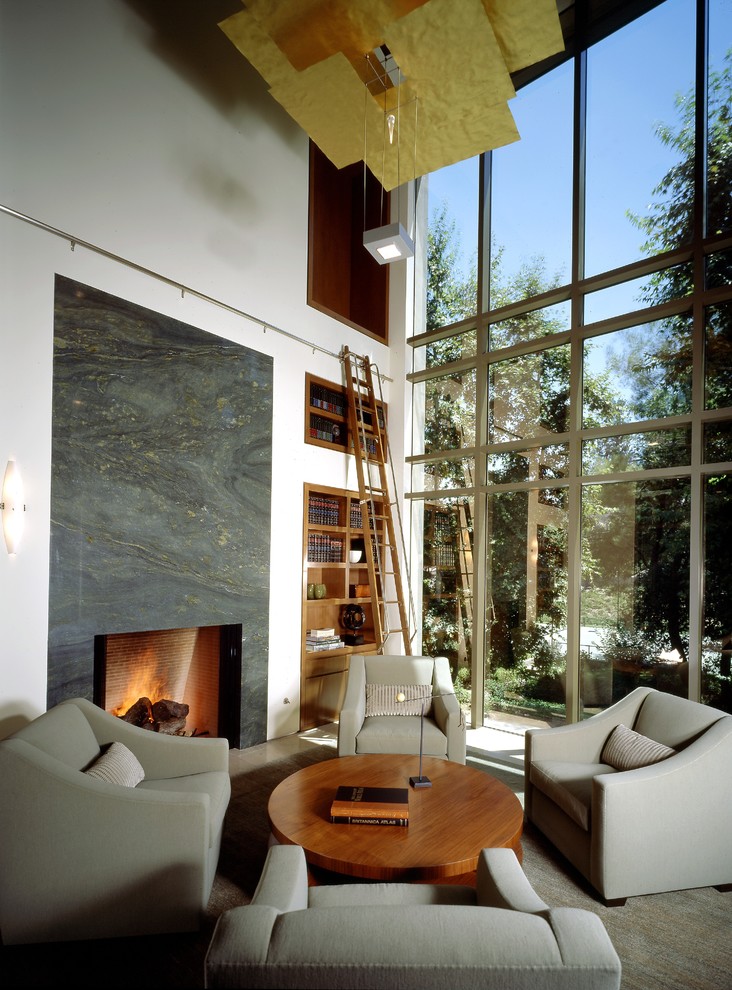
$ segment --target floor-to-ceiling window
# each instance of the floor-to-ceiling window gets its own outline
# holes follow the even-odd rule
[[[483,157],[442,170],[421,183],[428,223],[426,326],[412,341],[414,426],[411,497],[422,581],[422,650],[449,656],[457,688],[476,725],[488,717],[574,721],[607,707],[638,684],[647,684],[731,711],[732,597],[724,565],[732,534],[732,4],[727,0],[665,0],[608,34],[601,25],[576,23],[574,52],[549,72],[525,85],[511,104],[522,140]]]

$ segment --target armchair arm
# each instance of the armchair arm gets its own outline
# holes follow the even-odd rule
[[[213,771],[229,771],[229,745],[225,738],[195,738],[165,735],[143,729],[114,716],[85,699],[77,698],[60,703],[78,706],[89,723],[100,746],[115,741],[121,742],[131,750],[143,766],[146,777],[153,780]]]
[[[436,657],[434,661],[433,688],[433,707],[434,719],[447,738],[447,758],[454,762],[466,763],[466,729],[462,710],[455,695],[448,661],[446,657]]]
[[[732,719],[725,718],[709,727],[703,735],[675,755],[658,763],[631,771],[599,776],[593,780],[592,813],[593,826],[591,860],[592,882],[607,900],[643,893],[732,882],[732,832],[719,823],[732,820],[732,793],[723,783],[732,759]]]
[[[306,859],[302,847],[294,845],[271,845],[268,851],[258,885],[250,903],[268,905],[282,912],[302,910],[308,908],[308,879]]]
[[[365,704],[366,682],[365,665],[363,656],[353,654],[350,659],[345,697],[339,717],[338,732],[338,753],[339,757],[356,754],[356,737],[362,726],[365,716]]]
[[[164,886],[166,903],[181,906],[181,913],[190,912],[192,903],[202,912],[208,897],[206,866],[210,835],[210,799],[208,794],[172,792],[122,787],[92,778],[19,739],[10,739],[0,747],[0,777],[3,782],[3,799],[0,803],[0,876],[0,925],[7,941],[78,937],[78,930],[90,939],[124,916],[131,930],[146,891]],[[120,879],[130,896],[120,894]]]
[[[541,900],[531,886],[513,850],[506,848],[486,848],[481,851],[478,861],[476,880],[477,903],[482,906],[503,908],[528,913],[536,914],[549,910],[549,906]]]

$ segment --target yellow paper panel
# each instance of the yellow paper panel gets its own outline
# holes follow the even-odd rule
[[[564,50],[564,42],[557,12],[556,0],[482,0],[501,48],[508,71],[513,72],[526,67]]]
[[[247,0],[247,9],[229,18],[219,26],[270,85],[272,95],[339,169],[363,158],[387,190],[431,171],[519,139],[507,102],[515,94],[509,73],[564,48],[554,0]],[[369,75],[364,52],[386,42],[407,80],[380,97],[391,107],[400,102],[397,144],[390,146],[384,136],[384,112],[375,99],[368,97],[362,80]]]
[[[518,140],[519,134],[507,103],[481,107],[460,113],[441,105],[426,107],[420,102],[417,107],[417,141],[415,150],[414,133],[414,110],[408,105],[400,117],[400,143],[390,146],[383,136],[383,124],[377,120],[368,132],[365,160],[375,176],[388,191],[413,178]]]
[[[287,60],[274,42],[248,12],[244,10],[220,22],[219,26],[240,52],[270,85],[286,81],[296,75]]]
[[[427,4],[386,28],[385,40],[405,76],[416,88],[423,104],[434,100],[447,104],[457,103],[464,107],[469,100],[496,103],[513,97],[515,92],[498,45],[481,0],[431,0]]]
[[[366,109],[370,122],[370,130],[380,126],[383,115],[372,99],[367,100],[365,87],[355,74],[345,56],[340,53],[297,74],[271,88],[272,95],[310,136],[337,168],[362,160],[364,149],[364,114]]]
[[[249,0],[248,7],[252,14],[281,49],[294,68],[301,70],[327,58],[339,51],[345,54],[363,78],[362,62],[366,53],[382,44],[384,26],[422,4],[428,0]]]

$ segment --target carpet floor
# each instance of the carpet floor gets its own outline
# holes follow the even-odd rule
[[[203,988],[203,959],[217,918],[227,908],[250,902],[267,850],[269,831],[266,811],[269,794],[282,779],[312,762],[335,757],[332,746],[307,744],[287,758],[262,763],[255,750],[231,752],[232,798],[227,816],[218,871],[204,923],[198,933],[0,948],[0,987],[18,988],[71,986],[75,988],[126,988],[168,990]],[[732,990],[732,893],[721,894],[712,887],[632,898],[622,908],[606,908],[572,867],[528,824],[523,839],[525,873],[539,896],[552,906],[580,907],[599,914],[623,963],[622,990]],[[514,765],[471,751],[467,762],[498,777],[523,799],[523,775]],[[684,842],[693,842],[693,835],[679,838],[679,855],[683,855]]]

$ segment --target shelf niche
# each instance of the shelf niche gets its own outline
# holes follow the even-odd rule
[[[312,141],[310,147],[309,238],[307,301],[309,305],[384,343],[388,343],[389,265],[379,265],[363,245],[363,230],[381,227],[389,218],[389,195],[362,162],[338,170]]]
[[[353,450],[348,423],[348,402],[345,386],[305,373],[305,442],[344,453]],[[381,429],[385,431],[388,411],[385,404],[377,403],[377,412]],[[370,454],[375,456],[376,452],[375,442],[366,437]],[[368,422],[365,424],[367,435],[371,426]]]
[[[350,549],[363,547],[364,534],[358,492],[310,484],[304,484],[303,515],[301,668],[301,702],[300,731],[335,721],[339,715],[344,698],[350,655],[354,653],[376,653],[377,647],[374,639],[373,604],[370,595],[356,596],[357,586],[368,588],[369,582],[365,551],[358,562],[350,562]],[[364,639],[363,644],[353,646],[344,644],[325,650],[308,650],[307,633],[310,629],[335,629],[335,635],[342,637],[350,632],[341,625],[342,610],[349,604],[361,605],[365,614],[365,622],[358,632]],[[325,595],[321,598],[308,598],[308,585],[325,585]]]

